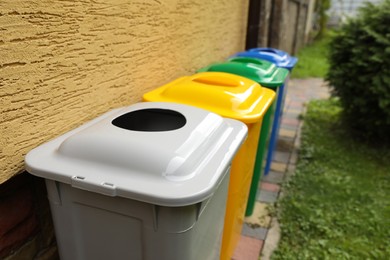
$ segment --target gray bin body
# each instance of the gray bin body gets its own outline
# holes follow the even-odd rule
[[[247,131],[246,126],[237,121],[222,118],[207,111],[183,105],[149,102],[134,105],[125,109],[112,111],[78,128],[31,151],[26,158],[27,169],[30,173],[45,178],[53,217],[60,257],[64,260],[130,259],[135,260],[213,260],[219,258],[225,211],[231,161],[245,138]],[[110,123],[125,113],[150,109],[162,108],[180,112],[186,119],[176,130],[162,131],[155,128],[149,135],[147,130],[119,130]],[[148,124],[154,124],[153,120],[147,122],[147,129],[154,129]],[[144,138],[144,147],[135,147],[141,144]],[[157,121],[165,119],[163,114]]]
[[[110,197],[73,188],[69,185],[47,180],[48,193],[56,231],[61,259],[129,259],[133,260],[150,259],[173,260],[178,259],[199,260],[197,259],[212,260],[219,259],[221,240],[226,202],[226,194],[228,185],[229,175],[226,175],[218,190],[210,199],[193,205],[178,207],[165,207],[128,199],[115,197]]]

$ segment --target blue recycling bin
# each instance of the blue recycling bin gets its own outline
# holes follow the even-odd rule
[[[291,72],[298,60],[296,57],[291,56],[286,52],[277,49],[271,48],[254,48],[246,51],[237,53],[233,56],[255,58],[268,61],[273,63],[278,67],[287,69]],[[283,85],[279,87],[278,95],[276,103],[274,118],[272,127],[271,134],[269,141],[269,147],[266,158],[266,162],[264,171],[264,175],[268,174],[270,170],[273,157],[277,142],[280,126],[281,119],[283,114],[283,110],[288,81],[289,77],[287,77]]]

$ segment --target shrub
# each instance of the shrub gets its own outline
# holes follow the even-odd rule
[[[333,94],[339,97],[344,110],[343,113],[344,122],[357,134],[370,140],[390,141],[390,21],[390,0],[385,0],[380,5],[367,4],[359,10],[358,16],[350,20],[340,28],[340,30],[330,43],[330,68],[327,75],[327,79],[332,87]]]
[[[327,28],[327,24],[329,16],[328,17],[327,11],[330,9],[331,5],[331,0],[319,0],[315,2],[315,13],[316,13],[318,17],[317,19],[318,33],[316,36],[317,39],[320,39],[324,37],[326,33]]]

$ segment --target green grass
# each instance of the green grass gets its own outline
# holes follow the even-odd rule
[[[300,154],[295,175],[289,181],[284,189],[285,193],[279,205],[277,205],[282,234],[279,246],[271,259],[390,259],[390,151],[383,148],[375,148],[352,139],[338,122],[341,109],[337,100],[332,99],[324,101],[314,101],[309,104],[302,133]]]
[[[328,48],[331,38],[334,33],[329,30],[322,39],[317,40],[301,49],[298,53],[297,56],[299,60],[297,64],[292,72],[292,78],[300,78],[319,77],[324,78],[329,68],[329,63],[327,58],[328,52]]]

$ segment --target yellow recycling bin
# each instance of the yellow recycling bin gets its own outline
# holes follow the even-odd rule
[[[180,103],[194,106],[202,108],[218,114],[224,117],[238,120],[245,123],[248,128],[248,137],[232,162],[224,227],[223,233],[221,255],[220,259],[225,260],[230,260],[239,239],[244,219],[246,206],[252,177],[261,125],[263,117],[272,103],[275,97],[275,92],[266,88],[261,87],[258,83],[246,78],[232,74],[217,72],[204,72],[190,76],[182,77],[143,95],[144,101],[155,101]]]

